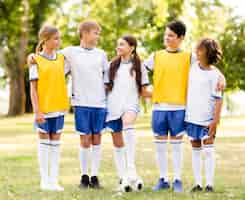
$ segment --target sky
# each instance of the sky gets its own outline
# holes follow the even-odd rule
[[[244,12],[245,5],[245,1],[243,0],[221,0],[221,2],[223,2],[225,4],[230,5],[228,6],[234,7],[234,11],[236,15],[242,16],[245,17],[245,10]]]

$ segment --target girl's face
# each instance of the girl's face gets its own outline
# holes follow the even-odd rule
[[[98,42],[100,35],[100,30],[96,29],[91,29],[91,30],[87,32],[85,31],[83,32],[83,36],[82,36],[84,40],[87,43],[91,45],[96,46]]]
[[[124,56],[131,55],[133,50],[134,50],[134,47],[131,47],[126,40],[125,40],[121,38],[119,40],[118,38],[116,50],[118,56]]]
[[[196,51],[197,60],[202,63],[207,63],[207,54],[206,56],[207,52],[207,51],[205,47],[198,47],[197,46]]]
[[[49,38],[51,39],[49,39],[45,42],[45,46],[50,49],[57,49],[59,48],[61,39],[60,38],[60,33],[58,32],[54,34]]]
[[[177,34],[170,29],[168,28],[166,28],[164,35],[164,45],[168,48],[176,49],[180,48],[181,43],[182,43],[184,37],[182,36],[180,37],[179,38]]]

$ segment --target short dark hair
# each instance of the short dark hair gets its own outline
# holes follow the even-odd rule
[[[213,39],[208,38],[204,38],[200,40],[197,46],[197,49],[201,48],[205,48],[206,49],[206,53],[208,64],[214,64],[218,63],[221,59],[222,55],[222,51],[218,42]]]
[[[166,27],[170,29],[172,31],[177,34],[178,37],[185,36],[186,30],[186,26],[182,21],[178,20],[174,20],[174,21],[169,22]]]

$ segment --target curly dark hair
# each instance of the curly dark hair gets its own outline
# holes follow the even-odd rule
[[[213,39],[207,38],[203,38],[205,39],[201,39],[197,45],[197,49],[204,48],[206,49],[206,55],[208,64],[210,64],[210,65],[218,63],[221,60],[222,56],[222,51],[218,42]]]
[[[137,42],[136,38],[130,35],[126,35],[122,37],[120,37],[124,40],[132,47],[134,47],[134,49],[132,53],[133,54],[132,61],[133,64],[131,69],[130,70],[130,74],[133,76],[134,71],[136,75],[136,83],[139,95],[141,91],[141,75],[142,77],[141,68],[141,61],[139,56],[138,55],[136,50],[137,46]],[[112,90],[114,81],[121,62],[121,60],[120,56],[116,56],[116,57],[112,59],[109,70],[109,78],[110,82],[108,86],[108,90],[110,91]]]

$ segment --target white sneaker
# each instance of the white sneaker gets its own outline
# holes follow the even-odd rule
[[[118,191],[125,192],[131,192],[132,190],[132,189],[128,181],[128,178],[122,178],[121,180],[120,178],[118,189]]]
[[[64,191],[64,188],[62,187],[58,184],[54,184],[50,185],[50,190],[53,191],[60,191],[58,192]]]
[[[134,191],[142,191],[144,186],[143,180],[139,177],[129,177],[129,181],[130,185]]]
[[[50,186],[49,183],[41,182],[40,185],[40,189],[44,191],[50,190]]]

